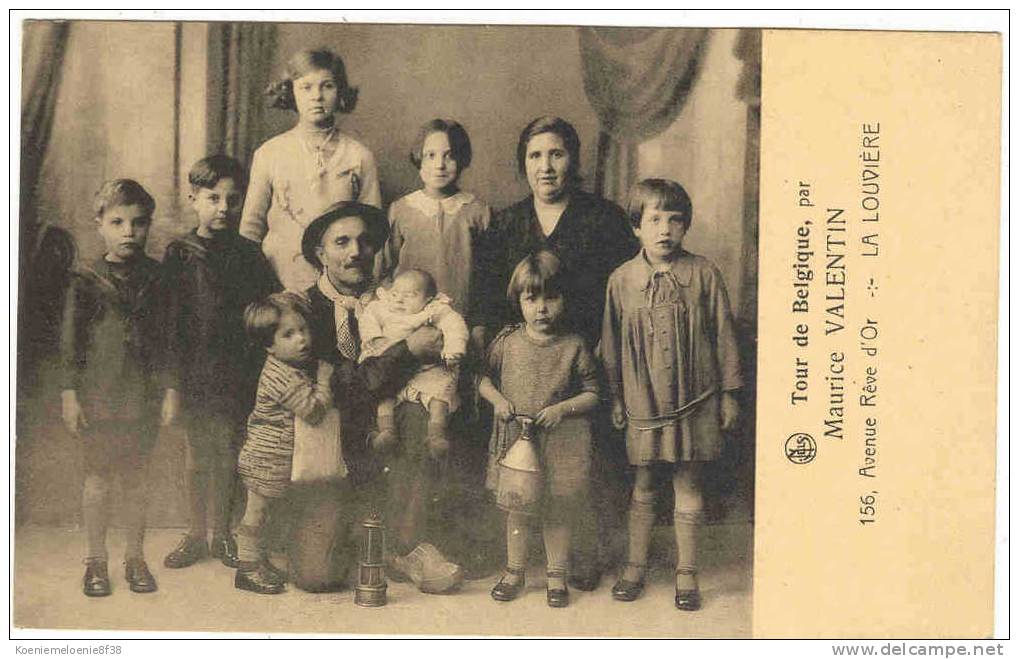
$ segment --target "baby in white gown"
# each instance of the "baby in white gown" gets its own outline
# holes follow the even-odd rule
[[[459,407],[457,384],[460,364],[465,354],[468,340],[468,329],[462,316],[453,309],[447,296],[437,291],[435,280],[429,273],[419,269],[411,269],[398,274],[389,290],[380,288],[377,292],[377,299],[369,303],[359,318],[359,327],[362,343],[361,358],[379,355],[394,343],[404,339],[420,327],[430,325],[440,330],[443,336],[442,363],[423,365],[396,397],[381,401],[378,406],[378,431],[371,441],[376,449],[384,448],[398,440],[393,412],[400,401],[419,402],[429,411],[427,445],[434,458],[448,451],[449,443],[447,428],[449,415]]]

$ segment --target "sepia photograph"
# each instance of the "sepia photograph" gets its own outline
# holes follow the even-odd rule
[[[12,626],[18,630],[410,636],[749,638],[753,635],[762,35],[758,28],[649,27],[33,19],[20,21],[21,111],[15,416],[12,455]]]

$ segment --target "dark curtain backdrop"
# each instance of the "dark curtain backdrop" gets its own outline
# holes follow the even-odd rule
[[[24,24],[22,69],[19,252],[24,263],[19,279],[18,302],[19,321],[24,330],[18,343],[18,365],[22,384],[34,381],[36,356],[55,343],[60,304],[74,255],[74,244],[69,232],[54,225],[50,218],[40,217],[36,210],[40,178],[44,157],[50,142],[57,98],[70,26],[67,22],[28,21]]]
[[[708,29],[610,28],[579,28],[581,56],[586,94],[600,121],[595,187],[596,192],[621,204],[637,174],[637,146],[670,126],[679,114],[695,82],[709,33]]]
[[[266,108],[265,90],[274,74],[273,63],[276,52],[277,30],[275,24],[257,23],[225,23],[211,25],[209,36],[209,63],[208,152],[228,154],[248,166],[255,150],[266,137],[264,133],[264,119]]]
[[[23,31],[21,122],[21,205],[22,221],[33,219],[34,201],[44,154],[49,142],[65,50],[71,24],[64,22],[44,22],[30,21],[25,23]]]

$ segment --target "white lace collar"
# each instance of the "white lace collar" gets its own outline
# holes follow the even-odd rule
[[[446,198],[440,200],[430,197],[421,190],[417,190],[406,197],[406,201],[414,208],[429,217],[437,217],[440,213],[440,208],[444,215],[454,215],[459,212],[462,207],[474,201],[476,195],[462,190]]]

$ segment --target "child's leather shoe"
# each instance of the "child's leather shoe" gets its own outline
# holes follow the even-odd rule
[[[210,554],[221,561],[224,566],[231,568],[237,568],[239,561],[237,554],[237,546],[236,541],[232,534],[217,536],[213,536],[211,544]]]
[[[525,587],[525,571],[507,567],[499,581],[495,585],[491,591],[491,595],[494,600],[506,602],[516,599],[521,593]],[[514,576],[518,578],[511,582],[506,579],[510,576]]]
[[[164,558],[164,567],[175,569],[188,567],[196,563],[206,557],[209,552],[208,545],[204,539],[196,538],[186,533],[176,547]]]
[[[108,570],[107,561],[100,559],[88,559],[86,562],[86,570],[83,579],[83,594],[89,597],[98,597],[109,596],[112,591],[110,580],[108,574]]]
[[[275,580],[282,584],[286,583],[288,579],[288,575],[286,571],[272,563],[268,558],[264,558],[261,564],[265,571]]]
[[[640,581],[632,581],[621,576],[612,588],[611,593],[614,600],[628,602],[636,600],[642,593],[644,588],[644,574],[645,566],[627,563],[626,567],[640,570]]]
[[[570,601],[570,597],[568,588],[566,584],[566,575],[561,572],[548,572],[547,577],[549,581],[547,583],[547,603],[549,607],[556,608],[564,608],[568,606]],[[563,582],[562,587],[552,587],[551,583],[551,579],[557,579]]]
[[[599,585],[601,578],[601,572],[599,568],[594,566],[585,568],[580,566],[575,573],[571,573],[569,577],[569,586],[585,592],[594,591]]]
[[[145,561],[140,558],[132,558],[125,561],[125,577],[129,585],[131,591],[137,593],[151,593],[157,591],[157,584]]]
[[[284,592],[286,586],[274,577],[262,563],[249,563],[241,562],[235,575],[235,588],[261,594],[278,594]]]
[[[701,598],[699,589],[696,583],[696,570],[692,568],[680,568],[676,570],[677,576],[684,575],[694,577],[694,587],[681,589],[677,585],[675,597],[675,604],[677,609],[685,611],[698,611],[701,607]]]
[[[691,589],[689,590],[676,590],[675,603],[677,609],[685,611],[698,611],[701,607],[701,599],[699,589]]]

